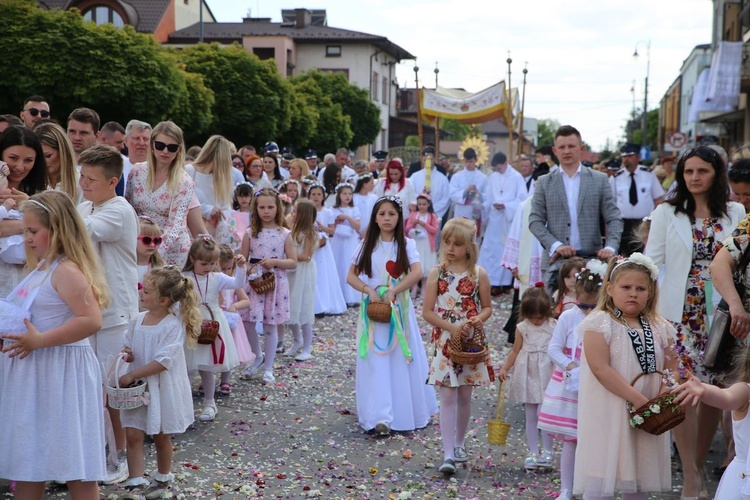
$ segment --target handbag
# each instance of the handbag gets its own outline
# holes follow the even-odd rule
[[[704,352],[703,365],[710,371],[717,374],[729,372],[733,367],[733,353],[738,343],[737,339],[730,333],[731,319],[727,302],[723,298],[718,305],[708,333],[708,338]],[[744,304],[745,296],[744,276],[750,260],[750,244],[742,255],[735,274],[740,276],[740,280],[734,279],[735,287],[740,298]]]

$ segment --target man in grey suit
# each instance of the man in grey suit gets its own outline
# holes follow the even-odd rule
[[[544,248],[542,267],[545,271],[545,280],[551,290],[557,288],[557,272],[562,260],[578,255],[585,258],[597,257],[607,263],[619,246],[623,227],[623,222],[619,210],[614,202],[613,194],[606,175],[581,165],[581,158],[584,148],[579,130],[565,124],[556,130],[553,151],[560,161],[560,170],[540,177],[532,201],[532,206],[529,218],[529,228]],[[606,225],[606,244],[602,244],[601,221]]]

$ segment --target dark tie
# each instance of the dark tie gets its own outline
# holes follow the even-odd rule
[[[533,179],[533,177],[530,177],[526,183],[527,192],[529,189],[530,191],[530,186]]]
[[[637,189],[634,174],[635,176],[634,172],[630,174],[631,180],[630,188],[629,193],[629,198],[630,204],[634,206],[637,205],[638,201]]]

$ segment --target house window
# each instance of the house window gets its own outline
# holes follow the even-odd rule
[[[275,50],[273,47],[269,48],[259,47],[253,47],[253,54],[257,56],[260,60],[275,59]]]
[[[376,102],[378,101],[378,87],[380,83],[380,81],[379,76],[377,72],[373,72],[372,77],[372,82],[371,86],[372,94],[371,99]]]
[[[326,57],[340,57],[342,52],[342,48],[341,45],[327,45],[326,48]]]
[[[96,5],[89,8],[83,12],[83,18],[88,21],[92,21],[99,25],[108,23],[112,23],[116,28],[124,27],[126,23],[118,12],[109,6],[100,5]]]
[[[387,104],[389,92],[388,91],[388,81],[387,77],[383,77],[382,80],[382,102],[383,104]]]

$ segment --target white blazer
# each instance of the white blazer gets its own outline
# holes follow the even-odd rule
[[[692,226],[689,218],[685,213],[675,214],[675,207],[667,203],[662,203],[651,214],[652,219],[645,253],[652,259],[661,272],[658,284],[658,297],[657,312],[668,320],[677,323],[682,323],[682,318],[688,277],[692,264],[693,247]],[[727,206],[727,215],[719,220],[723,230],[715,234],[715,239],[720,242],[730,236],[738,224],[745,216],[744,206],[735,202],[729,202]]]

